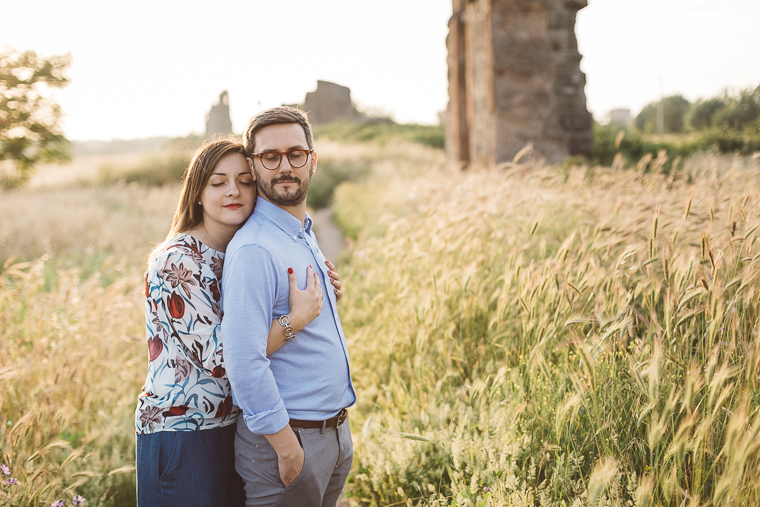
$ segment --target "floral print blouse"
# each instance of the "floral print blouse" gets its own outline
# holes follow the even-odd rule
[[[209,247],[189,235],[180,233],[162,246],[150,261],[145,282],[146,335],[149,360],[146,381],[138,400],[136,412],[136,433],[143,434],[164,431],[188,431],[226,426],[235,422],[239,411],[232,403],[230,387],[222,361],[222,345],[219,337],[222,314],[219,305],[224,254]]]

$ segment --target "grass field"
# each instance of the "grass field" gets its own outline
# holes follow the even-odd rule
[[[364,179],[339,185],[332,201],[336,219],[353,241],[339,268],[347,290],[341,308],[359,400],[351,415],[356,447],[355,465],[347,490],[356,505],[567,505],[753,505],[760,502],[759,288],[760,166],[748,158],[704,155],[684,161],[664,177],[653,160],[632,170],[580,167],[519,166],[496,172],[465,174],[446,172],[441,151],[408,143],[385,147],[329,142],[323,160],[360,160]],[[98,185],[96,170],[78,178],[75,160],[64,184],[39,182],[31,189],[0,194],[0,441],[2,461],[19,484],[0,484],[11,505],[46,505],[82,494],[90,505],[134,505],[134,403],[146,370],[141,283],[144,256],[166,234],[179,186],[146,187],[135,184]]]

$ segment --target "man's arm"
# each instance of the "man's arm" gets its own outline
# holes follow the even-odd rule
[[[297,478],[303,468],[304,460],[304,452],[298,441],[296,436],[289,424],[277,433],[264,435],[276,452],[278,456],[278,466],[281,479],[284,485],[287,486]]]
[[[288,426],[289,417],[270,367],[270,363],[266,356],[267,339],[273,318],[273,309],[277,299],[278,277],[287,275],[287,271],[279,275],[280,268],[269,253],[257,245],[248,245],[230,253],[225,260],[222,289],[224,314],[222,321],[222,337],[224,344],[224,358],[235,401],[242,410],[247,427],[255,434],[274,434]]]

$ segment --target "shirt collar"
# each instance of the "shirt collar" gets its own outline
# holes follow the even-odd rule
[[[304,222],[303,224],[294,216],[285,210],[274,204],[259,196],[257,199],[254,211],[254,215],[260,215],[274,224],[294,240],[298,237],[303,235],[303,233],[310,234],[313,222],[310,216],[306,213]]]

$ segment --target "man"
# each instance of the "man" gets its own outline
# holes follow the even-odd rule
[[[250,120],[245,136],[246,152],[252,160],[258,195],[255,211],[227,246],[222,285],[224,316],[222,326],[227,374],[231,383],[234,403],[242,409],[236,432],[236,468],[246,483],[247,505],[335,506],[351,465],[353,453],[346,408],[354,404],[356,399],[350,375],[348,350],[336,307],[336,295],[330,290],[323,291],[324,302],[320,315],[294,336],[286,318],[279,319],[288,343],[266,358],[267,335],[272,321],[289,313],[289,270],[311,275],[310,266],[320,278],[322,287],[330,287],[325,259],[311,230],[312,222],[306,211],[306,192],[318,166],[311,128],[305,113],[289,107],[278,107],[260,113]],[[298,280],[302,288],[307,280]]]

